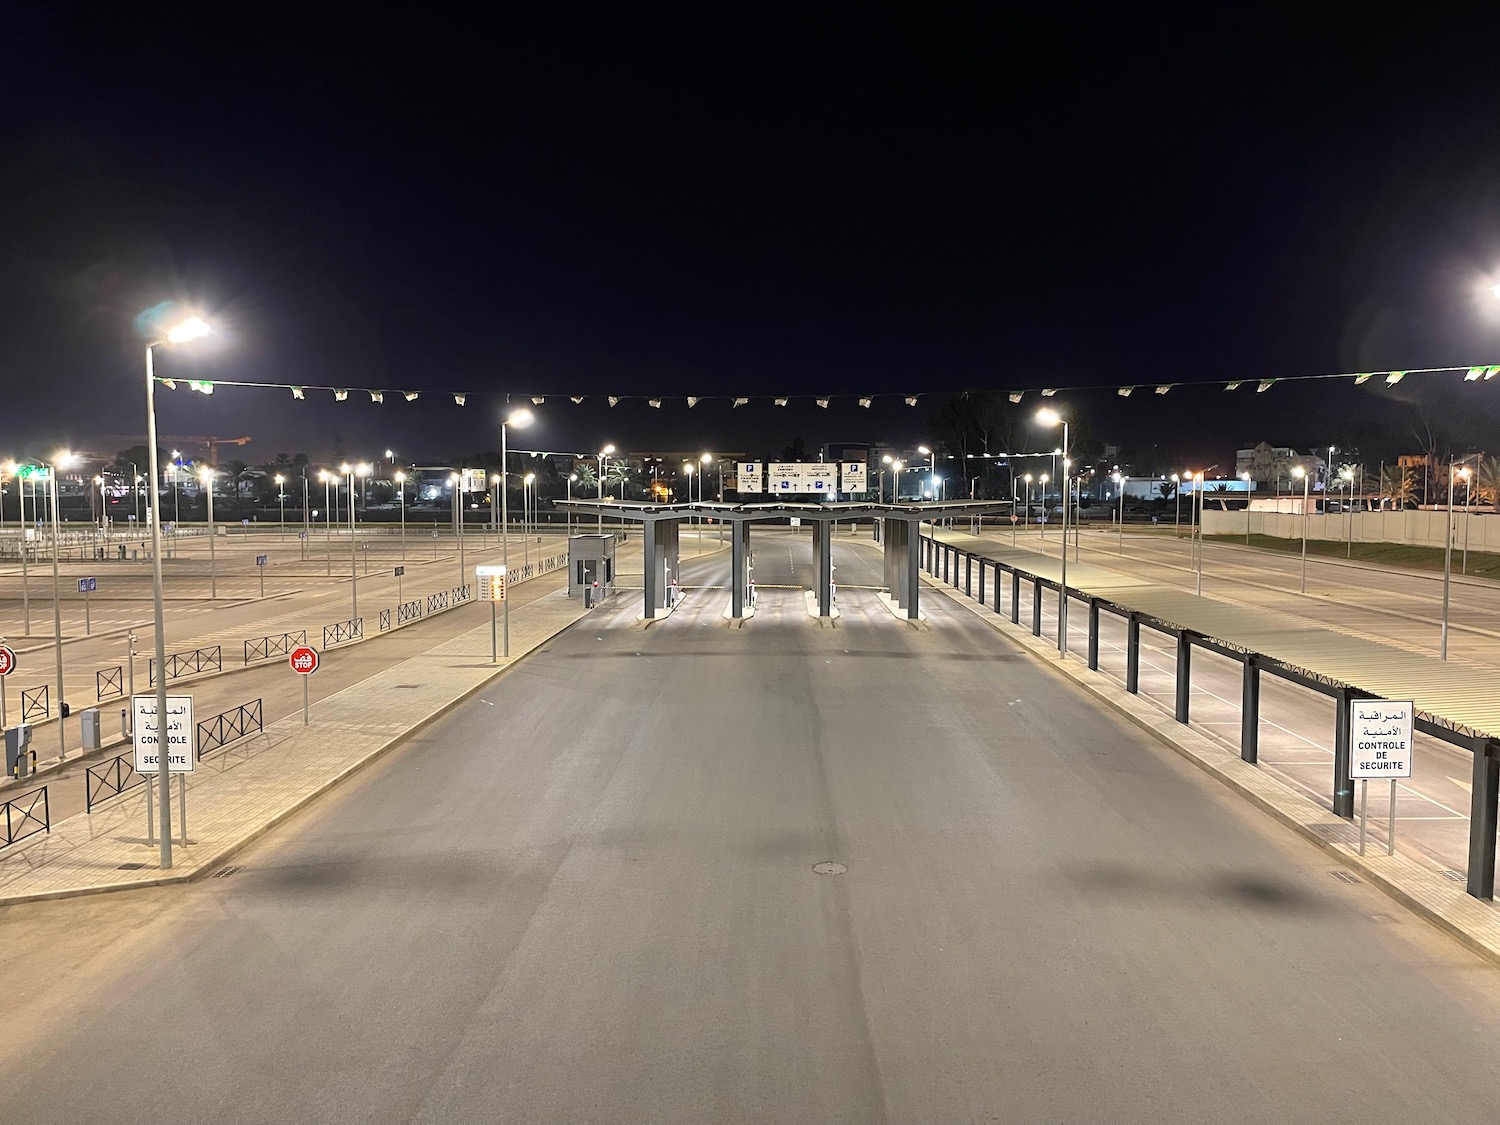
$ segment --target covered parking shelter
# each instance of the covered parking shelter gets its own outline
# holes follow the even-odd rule
[[[839,522],[869,522],[879,527],[884,559],[883,573],[890,596],[908,620],[919,618],[922,522],[956,518],[967,519],[1009,510],[1009,501],[957,501],[904,504],[873,504],[862,502],[792,503],[782,502],[732,504],[709,502],[663,504],[593,500],[560,501],[560,505],[580,511],[643,524],[644,617],[650,621],[666,606],[680,574],[680,528],[683,521],[696,515],[723,521],[731,528],[731,619],[743,619],[750,593],[749,556],[750,527],[754,523],[806,520],[812,527],[818,613],[821,618],[833,615],[832,527]]]

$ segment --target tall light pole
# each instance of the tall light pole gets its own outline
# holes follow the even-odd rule
[[[174,512],[174,535],[180,523],[180,494],[179,475],[181,467],[180,463],[181,451],[173,450],[172,454],[173,462],[171,469],[173,484]],[[153,478],[153,490],[157,484]]]
[[[604,495],[605,471],[605,460],[615,452],[615,446],[611,443],[604,446],[598,455],[598,492],[601,502]],[[598,516],[598,532],[602,535],[602,502]]]
[[[215,469],[204,467],[199,470],[199,477],[206,495],[206,517],[210,551],[210,564],[211,600],[216,599],[216,542],[213,509],[213,485]]]
[[[72,452],[64,451],[56,455],[49,470],[52,510],[52,554],[55,649],[59,740],[59,761],[65,760],[66,754],[65,724],[61,718],[64,699],[64,685],[60,604],[59,548],[60,540],[60,526],[57,479],[59,471],[74,464],[77,458]]]
[[[325,568],[326,576],[331,577],[331,528],[332,520],[331,497],[331,484],[334,476],[326,469],[320,469],[319,478],[325,485]]]
[[[1069,424],[1055,409],[1044,407],[1036,413],[1036,420],[1040,425],[1050,428],[1061,425],[1063,432],[1062,455],[1064,474],[1062,494],[1061,529],[1062,533],[1061,572],[1059,587],[1058,619],[1058,644],[1060,655],[1065,658],[1067,654],[1067,551],[1068,508]]]
[[[1246,545],[1249,546],[1251,542],[1251,520],[1250,489],[1251,475],[1248,470],[1241,474],[1241,479],[1245,483],[1246,503]]]
[[[405,511],[405,482],[408,476],[404,471],[398,470],[393,475],[393,480],[397,488],[399,497],[402,562],[406,562],[406,534]]]
[[[492,532],[498,535],[499,529],[498,524],[500,507],[498,493],[498,489],[502,482],[501,474],[492,474],[490,478],[491,490],[491,517]]]
[[[1448,496],[1448,508],[1446,524],[1440,648],[1440,659],[1446,661],[1448,644],[1451,571],[1451,560],[1453,541],[1453,526],[1454,506],[1453,502],[1454,482],[1458,472],[1450,460]]]
[[[1177,486],[1174,490],[1175,509],[1174,514],[1174,538],[1180,538],[1180,509],[1181,489],[1180,485],[1181,479],[1179,474],[1173,473],[1170,478]]]
[[[151,515],[154,633],[156,668],[156,710],[159,738],[166,735],[167,702],[163,580],[161,553],[161,522],[157,441],[157,426],[154,399],[155,376],[153,350],[162,342],[154,342],[145,348],[148,460],[153,487],[149,495]],[[164,751],[158,753],[160,852],[160,865],[164,870],[172,868],[169,779],[169,755]],[[199,318],[191,318],[169,331],[165,342],[180,343],[204,336],[210,331],[208,325]]]
[[[1196,473],[1196,484],[1194,500],[1196,504],[1195,528],[1196,532],[1196,569],[1195,594],[1201,596],[1202,588],[1203,558],[1203,517],[1206,470]]]
[[[358,577],[357,546],[355,530],[355,515],[354,492],[355,476],[350,476],[350,533],[351,555],[351,621],[359,621],[357,604],[357,581]],[[357,477],[367,479],[373,468],[367,463],[359,463],[353,470]]]
[[[106,519],[106,508],[105,479],[103,475],[97,475],[92,479],[98,490],[100,503],[100,512],[97,530],[103,535],[107,530]]]
[[[1296,465],[1291,470],[1292,476],[1303,480],[1304,486],[1304,500],[1302,528],[1301,577],[1300,593],[1306,594],[1308,522],[1309,490],[1311,476],[1302,465]]]
[[[1346,558],[1352,558],[1352,536],[1353,514],[1352,493],[1354,485],[1354,470],[1347,466],[1338,474],[1347,483],[1348,493],[1348,498],[1346,502],[1347,512],[1346,526],[1348,530],[1346,552]]]
[[[273,477],[278,489],[278,498],[280,506],[280,541],[284,542],[285,534],[285,493],[284,489],[285,477],[281,474],[277,474]]]
[[[578,475],[575,471],[569,474],[566,483],[566,488],[567,492],[566,497],[569,503],[566,518],[566,536],[571,539],[571,490],[572,484],[578,480]]]
[[[1117,471],[1112,478],[1120,487],[1119,506],[1118,553],[1123,555],[1123,526],[1125,510],[1124,506],[1125,496],[1125,482],[1127,478]]]
[[[501,421],[502,478],[508,472],[507,449],[507,436],[509,427],[525,428],[533,422],[534,416],[530,410],[523,407],[513,411]],[[502,481],[501,493],[502,515],[502,564],[506,570],[507,585],[509,585],[508,556],[508,489]],[[509,658],[509,592],[502,606],[503,626],[503,655]],[[615,448],[610,444],[600,453],[601,469],[603,458]],[[602,496],[603,480],[601,471],[600,488]],[[602,510],[600,516],[600,529],[602,534]]]
[[[1464,483],[1465,493],[1465,503],[1464,507],[1465,523],[1464,538],[1461,573],[1466,575],[1470,517],[1469,513],[1471,492],[1470,482],[1471,468],[1466,465],[1459,468],[1458,472]]]
[[[529,548],[531,521],[529,513],[533,509],[529,506],[535,503],[532,489],[536,474],[528,472],[523,477],[523,563],[529,569]]]

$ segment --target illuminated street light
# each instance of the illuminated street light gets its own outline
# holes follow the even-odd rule
[[[285,532],[285,494],[283,486],[285,482],[285,477],[281,474],[277,474],[273,477],[278,489],[278,498],[280,506],[280,540],[284,542]]]
[[[598,455],[598,478],[597,485],[598,497],[602,501],[604,496],[605,474],[605,463],[610,455],[614,454],[616,450],[615,444],[605,444]],[[602,535],[602,503],[598,515],[598,533]]]
[[[406,559],[405,496],[405,483],[408,475],[403,471],[398,470],[392,476],[398,490],[400,511],[401,543],[403,563]]]
[[[1306,594],[1308,519],[1310,476],[1302,465],[1296,465],[1291,470],[1291,475],[1295,478],[1301,478],[1304,483],[1304,494],[1301,580],[1300,592]]]
[[[1063,441],[1061,449],[1063,461],[1063,474],[1061,528],[1062,533],[1061,574],[1059,585],[1058,622],[1058,646],[1061,657],[1067,656],[1067,542],[1068,516],[1068,478],[1069,424],[1054,408],[1044,407],[1037,411],[1035,418],[1038,424],[1048,428],[1063,427]]]
[[[1448,491],[1448,508],[1445,533],[1445,547],[1440,646],[1440,659],[1446,661],[1448,644],[1451,571],[1451,560],[1453,541],[1453,526],[1454,510],[1453,497],[1455,478],[1462,478],[1467,482],[1468,466],[1458,469],[1450,461],[1450,471]]]
[[[501,497],[502,545],[502,564],[506,569],[507,582],[509,581],[508,560],[508,489],[505,482],[508,469],[507,432],[509,427],[525,428],[534,421],[534,416],[530,410],[523,407],[512,412],[501,422],[501,445],[502,459],[501,468],[502,484],[500,490]],[[504,648],[503,655],[509,658],[509,597],[502,604]],[[613,451],[613,445],[606,447],[609,452]],[[600,484],[602,491],[602,474]]]

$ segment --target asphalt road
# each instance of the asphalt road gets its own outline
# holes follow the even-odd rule
[[[630,591],[554,641],[483,694],[239,857],[239,872],[183,888],[11,908],[0,915],[0,980],[5,981],[8,1033],[0,1042],[0,1116],[19,1122],[1041,1122],[1472,1122],[1491,1118],[1500,1095],[1500,975],[1371,889],[1330,878],[1331,861],[1255,813],[939,595],[924,599],[925,628],[900,623],[865,591],[841,586],[838,624],[808,618],[800,590],[764,589],[756,619],[740,628],[723,621],[725,591],[699,588],[671,618],[644,629]],[[787,571],[811,565],[805,543],[758,539],[757,578],[784,547]],[[687,576],[708,582],[723,557],[687,558]]]

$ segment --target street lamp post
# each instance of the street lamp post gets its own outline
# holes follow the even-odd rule
[[[566,481],[566,496],[568,503],[568,508],[566,516],[566,536],[571,539],[571,487],[573,483],[577,481],[579,475],[575,472],[571,472]]]
[[[1461,573],[1467,575],[1467,558],[1469,535],[1470,513],[1469,515],[1471,490],[1470,483],[1471,469],[1467,466],[1459,468],[1459,474],[1463,479],[1465,490],[1465,503],[1464,507],[1465,523]]]
[[[1123,555],[1123,526],[1125,510],[1125,483],[1128,478],[1118,472],[1113,475],[1113,480],[1120,486],[1119,507],[1118,548],[1118,553]]]
[[[1246,486],[1245,490],[1246,494],[1246,545],[1249,546],[1251,541],[1251,519],[1250,496],[1250,487],[1251,475],[1248,470],[1241,474],[1241,478],[1244,482]]]
[[[408,475],[403,471],[398,470],[392,475],[398,491],[399,499],[402,561],[406,562],[406,534],[405,511],[405,482]]]
[[[1340,472],[1340,476],[1347,484],[1348,491],[1346,520],[1347,532],[1346,558],[1352,558],[1352,538],[1353,516],[1352,492],[1354,485],[1354,470],[1347,466]]]
[[[534,416],[529,409],[521,408],[510,413],[501,423],[501,448],[502,456],[501,473],[503,478],[508,471],[507,450],[508,427],[524,428],[532,423]],[[509,583],[508,558],[508,490],[502,481],[501,494],[502,516],[502,565],[506,571],[507,586]],[[509,658],[509,597],[507,596],[502,606],[503,626],[503,655]],[[601,466],[600,487],[601,497],[603,487],[602,466],[603,458],[615,448],[610,444],[599,454]],[[602,535],[602,509],[600,519],[600,531]]]
[[[535,473],[526,473],[523,478],[523,564],[529,572],[529,547],[532,504],[534,504],[534,497],[531,491],[535,480]]]
[[[211,468],[205,467],[199,470],[200,481],[204,487],[206,498],[206,516],[210,550],[210,564],[211,600],[216,599],[216,547],[213,508],[213,482],[215,471]]]
[[[1174,516],[1174,537],[1180,538],[1180,497],[1181,491],[1179,474],[1173,473],[1170,478],[1177,486],[1174,490],[1175,511]]]
[[[1440,659],[1447,660],[1451,574],[1451,560],[1453,541],[1453,526],[1454,506],[1453,502],[1454,480],[1458,472],[1450,460],[1450,468],[1448,494],[1448,507],[1445,531],[1445,548],[1442,596],[1442,615],[1440,641]]]
[[[153,350],[160,342],[150,344],[145,348],[148,461],[153,487],[149,495],[151,515],[154,631],[154,642],[157,674],[156,681],[156,710],[159,736],[164,737],[166,733],[167,701],[163,577],[161,546],[160,492],[155,483],[160,479],[157,449],[157,425],[154,398],[155,379]],[[160,865],[164,870],[172,868],[169,780],[169,754],[158,752]],[[166,342],[178,343],[204,336],[210,329],[201,319],[192,318],[168,332]]]
[[[55,656],[56,664],[57,699],[59,718],[59,762],[66,759],[66,746],[65,723],[61,718],[64,702],[64,684],[60,603],[59,547],[60,541],[60,527],[57,477],[60,470],[74,464],[75,456],[66,450],[55,457],[49,471],[52,511],[52,554]]]
[[[605,445],[597,456],[598,460],[598,474],[597,489],[600,500],[604,498],[605,470],[605,463],[608,457],[615,452],[615,447],[612,443]],[[598,515],[598,532],[602,535],[602,502]]]
[[[1061,567],[1058,608],[1058,646],[1061,657],[1067,657],[1067,549],[1068,507],[1069,423],[1054,409],[1045,407],[1037,412],[1036,419],[1039,424],[1050,428],[1061,425],[1063,432],[1062,457],[1064,477],[1062,492],[1061,528],[1062,536]]]
[[[278,489],[278,497],[280,508],[280,531],[279,540],[284,542],[285,534],[285,494],[284,487],[285,477],[281,474],[275,474],[274,479]]]
[[[1310,475],[1303,466],[1299,465],[1293,467],[1291,471],[1293,477],[1300,477],[1304,483],[1304,500],[1302,528],[1303,528],[1301,559],[1301,579],[1300,592],[1306,594],[1307,558],[1307,546],[1309,523],[1309,497]]]
[[[327,470],[319,470],[319,478],[325,485],[325,570],[326,576],[331,577],[331,526],[332,522],[331,493],[332,474]]]

